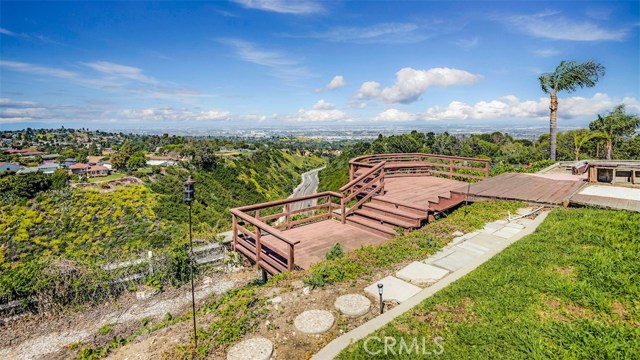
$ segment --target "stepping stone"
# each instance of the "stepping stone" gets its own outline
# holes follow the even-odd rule
[[[458,248],[459,248],[481,255],[485,253],[490,249],[487,247],[473,243],[471,243],[467,241],[463,243],[456,246]]]
[[[451,248],[445,248],[436,253],[423,261],[424,263],[428,264],[432,263],[449,255],[453,253],[455,249]]]
[[[307,310],[296,317],[294,321],[294,326],[298,331],[309,334],[321,334],[328,331],[334,325],[334,317],[331,312],[324,310]]]
[[[348,316],[357,317],[362,316],[366,314],[370,311],[371,301],[366,297],[359,294],[347,294],[337,298],[334,304],[335,308],[341,313]]]
[[[493,222],[489,222],[491,223],[486,223],[482,231],[484,233],[491,234],[497,231],[502,229],[506,225]]]
[[[461,249],[458,249],[451,254],[445,257],[434,262],[433,264],[453,272],[461,268],[466,265],[470,262],[475,259],[475,256],[466,251]]]
[[[483,247],[489,249],[499,247],[505,243],[505,239],[491,235],[486,234],[482,234],[462,244],[469,245],[479,247]]]
[[[258,337],[243,341],[232,347],[227,354],[227,360],[269,360],[273,353],[273,345],[271,341],[265,338]]]
[[[404,302],[422,290],[421,288],[392,276],[388,276],[365,288],[365,292],[369,294],[375,298],[379,298],[378,289],[377,285],[380,283],[383,284],[383,301],[394,301],[398,303]]]
[[[507,239],[512,237],[520,232],[522,230],[508,227],[506,227],[493,233],[494,236],[501,237]]]
[[[516,220],[516,223],[518,223],[524,226],[525,227],[527,227],[533,223],[533,220],[524,218]]]
[[[522,230],[520,229],[524,229],[525,226],[521,224],[516,223],[514,222],[515,223],[510,223],[505,226],[506,227]]]
[[[413,262],[396,273],[396,277],[409,282],[418,286],[428,286],[436,282],[448,274],[449,271],[435,266],[419,262]]]

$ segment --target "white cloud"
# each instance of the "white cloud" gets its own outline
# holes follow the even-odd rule
[[[447,68],[434,68],[427,70],[418,70],[411,68],[404,68],[396,73],[396,83],[391,87],[383,89],[380,93],[380,97],[387,103],[410,103],[416,101],[430,86],[438,86],[445,87],[460,84],[470,84],[480,80],[481,76],[462,70]]]
[[[128,109],[119,111],[114,114],[117,117],[122,117],[135,120],[154,121],[216,121],[227,120],[231,117],[231,113],[224,111],[215,110],[199,111],[184,109],[175,109],[171,107],[155,107],[157,108],[133,109]]]
[[[335,105],[322,99],[315,104],[314,104],[312,108],[316,110],[330,110],[335,108]]]
[[[378,82],[372,81],[364,82],[354,96],[355,99],[364,100],[372,99],[380,95],[380,88],[379,90],[380,85]]]
[[[235,2],[246,8],[286,14],[304,14],[323,13],[325,10],[323,6],[318,2],[306,0],[232,0]]]
[[[235,51],[237,57],[244,61],[267,67],[272,69],[272,75],[288,82],[294,82],[297,80],[311,77],[312,75],[306,67],[302,65],[298,61],[287,56],[286,54],[276,51],[260,49],[254,44],[250,42],[238,39],[219,39],[219,42],[232,47]]]
[[[326,88],[330,90],[334,90],[344,86],[346,85],[346,83],[343,76],[341,75],[336,75],[326,86]]]
[[[5,28],[0,27],[0,34],[11,36],[17,36],[17,34]]]
[[[536,49],[532,51],[535,56],[544,58],[558,55],[562,52],[561,51],[551,48],[543,48],[539,49]]]
[[[423,120],[485,120],[522,118],[548,120],[549,114],[549,98],[541,97],[536,101],[530,100],[522,101],[511,94],[491,101],[481,101],[474,104],[467,104],[456,100],[444,107],[436,106],[430,108],[425,112],[416,115]],[[578,97],[572,97],[559,99],[558,117],[565,119],[580,117],[591,117],[595,119],[598,113],[606,112],[619,103],[625,103],[630,111],[640,111],[640,104],[635,98],[627,97],[621,99],[611,98],[605,93],[597,93],[590,98]]]
[[[338,42],[371,43],[415,43],[423,41],[433,35],[427,33],[425,29],[413,23],[400,23],[392,22],[390,23],[382,23],[364,27],[337,27],[325,32],[312,34],[311,37],[327,41]]]
[[[404,122],[413,121],[417,119],[417,115],[391,108],[384,111],[370,121],[377,122]]]
[[[124,65],[117,64],[105,61],[96,61],[98,62],[80,63],[99,72],[112,76],[131,80],[138,81],[149,84],[158,84],[159,81],[151,77],[147,76],[143,74],[143,70],[138,68]]]
[[[479,39],[477,36],[469,39],[460,39],[454,42],[454,44],[464,50],[469,50],[474,48],[478,46],[479,44]]]
[[[506,22],[510,25],[526,33],[535,37],[557,40],[584,41],[619,41],[624,39],[628,34],[628,29],[606,29],[601,27],[595,23],[586,21],[581,22],[577,22],[570,20],[563,16],[558,12],[544,12],[542,13],[527,15],[517,15],[506,17]]]
[[[72,79],[79,78],[78,74],[70,71],[27,63],[12,61],[0,60],[0,66],[11,70],[16,71],[33,74],[51,76],[66,79]]]

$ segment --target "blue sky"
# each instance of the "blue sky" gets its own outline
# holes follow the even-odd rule
[[[434,124],[469,125],[487,123],[544,126],[548,120],[548,98],[540,89],[537,78],[542,72],[553,71],[561,60],[597,60],[608,69],[596,87],[560,94],[560,125],[583,125],[622,102],[633,112],[640,112],[640,7],[638,1],[472,2],[434,1],[290,1],[238,0],[234,1],[158,2],[126,1],[92,2],[0,2],[0,129],[24,125],[102,128],[132,127],[161,128],[171,127],[360,126],[396,124],[419,127]]]

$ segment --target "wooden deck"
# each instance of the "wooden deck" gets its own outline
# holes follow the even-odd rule
[[[481,182],[473,184],[469,187],[469,200],[501,199],[510,200],[518,200],[535,203],[555,205],[559,205],[568,204],[571,197],[582,187],[586,184],[584,181],[562,180],[550,179],[532,174],[516,173],[506,173],[495,177],[487,179]],[[467,189],[460,189],[453,191],[462,194],[466,193]]]
[[[300,242],[294,246],[295,256],[295,265],[302,269],[307,269],[310,265],[319,261],[325,259],[327,253],[335,244],[340,244],[345,251],[349,252],[357,249],[365,245],[379,245],[385,242],[386,238],[335,220],[326,220],[305,225],[285,231],[288,236]],[[261,241],[269,248],[275,247],[282,251],[286,251],[286,245],[269,235],[262,237]]]
[[[460,181],[437,177],[426,176],[420,177],[396,177],[390,178],[385,181],[385,194],[378,199],[405,205],[425,210],[429,208],[432,204],[440,201],[442,197],[449,197],[449,193],[454,190],[462,188],[466,189],[468,183]]]

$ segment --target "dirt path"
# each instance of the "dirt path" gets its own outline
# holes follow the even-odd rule
[[[144,300],[137,300],[135,294],[127,294],[122,296],[115,302],[98,305],[81,311],[75,311],[56,315],[30,316],[0,327],[0,359],[44,359],[67,358],[74,355],[70,348],[73,343],[90,343],[100,341],[101,336],[97,334],[99,329],[108,324],[114,328],[114,332],[126,336],[135,331],[140,325],[141,319],[161,319],[168,313],[177,316],[189,311],[191,302],[190,286],[186,285],[177,289],[173,288]],[[198,280],[195,294],[196,302],[201,303],[212,294],[217,295],[227,291],[237,285],[242,285],[258,276],[251,270],[243,270],[235,273],[217,274]],[[106,338],[111,338],[116,334],[110,333]]]

